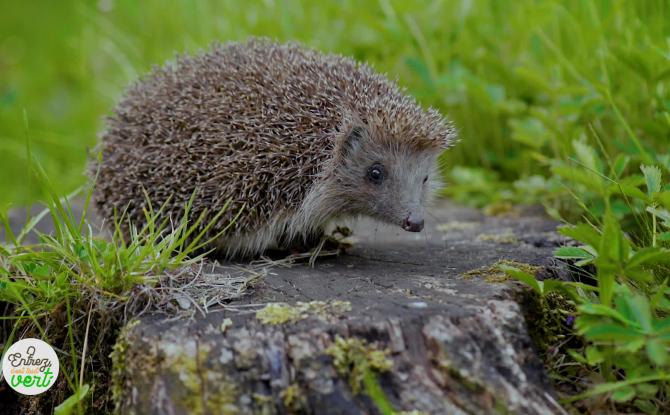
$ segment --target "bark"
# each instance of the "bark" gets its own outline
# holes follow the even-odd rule
[[[435,210],[423,233],[413,234],[364,222],[352,226],[358,241],[348,253],[335,258],[318,259],[313,269],[306,264],[272,268],[246,296],[204,317],[172,319],[157,315],[146,316],[128,326],[119,337],[114,354],[114,390],[119,412],[126,414],[289,414],[372,414],[409,411],[432,414],[491,413],[538,414],[562,413],[531,341],[516,293],[524,287],[506,280],[492,265],[503,258],[537,266],[541,277],[551,270],[550,253],[558,241],[554,222],[527,212],[519,218],[486,217],[477,211],[443,205]],[[222,274],[236,270],[225,263],[218,268]],[[287,303],[257,312],[268,303]]]

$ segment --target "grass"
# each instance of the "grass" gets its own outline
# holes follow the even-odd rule
[[[455,121],[461,131],[462,143],[445,154],[447,187],[443,194],[460,201],[493,210],[522,203],[542,203],[549,214],[566,224],[562,231],[580,246],[560,248],[555,256],[568,262],[583,283],[535,283],[522,270],[506,269],[510,276],[526,281],[541,296],[558,291],[567,296],[576,308],[575,334],[583,348],[561,349],[566,366],[552,369],[576,391],[566,401],[656,414],[668,403],[670,283],[670,145],[670,3],[663,0],[632,1],[614,0],[521,0],[514,2],[483,0],[403,2],[398,0],[317,2],[272,0],[240,3],[232,1],[142,1],[54,2],[42,1],[6,4],[0,17],[0,192],[0,210],[47,198],[63,228],[51,238],[44,236],[42,251],[4,248],[2,258],[31,280],[22,293],[46,285],[39,275],[66,275],[60,280],[49,280],[69,302],[72,280],[66,269],[84,269],[90,281],[77,281],[92,289],[120,294],[141,274],[170,265],[175,251],[157,240],[140,239],[147,252],[165,252],[160,267],[140,260],[128,268],[85,264],[128,248],[96,242],[85,232],[82,240],[72,239],[83,224],[72,223],[54,201],[82,185],[87,151],[95,146],[96,134],[126,84],[179,51],[196,51],[214,42],[260,35],[301,41],[316,48],[354,56],[393,76],[425,105],[435,106]],[[46,305],[62,304],[47,290],[27,308],[20,300],[16,305],[36,329]],[[32,154],[47,173],[31,174]],[[79,258],[79,243],[90,257]],[[44,177],[53,182],[45,195]],[[77,384],[72,369],[67,381]],[[83,315],[70,317],[81,323]]]
[[[161,209],[144,211],[148,223],[139,230],[130,224],[128,234],[122,232],[123,214],[118,218],[111,235],[101,235],[86,220],[90,192],[86,193],[83,211],[80,219],[70,205],[68,198],[59,198],[37,160],[33,161],[38,185],[50,196],[42,213],[31,219],[19,234],[15,235],[6,216],[0,214],[0,224],[4,226],[6,242],[0,246],[0,304],[3,309],[0,331],[5,351],[17,338],[38,337],[46,339],[58,351],[62,376],[53,389],[40,397],[42,407],[60,406],[55,408],[57,414],[86,413],[90,408],[105,414],[111,409],[111,396],[107,393],[111,364],[109,356],[120,328],[129,321],[149,310],[160,312],[177,302],[181,305],[185,301],[199,311],[214,299],[217,303],[239,296],[253,277],[209,276],[202,269],[203,248],[210,242],[202,237],[226,209],[218,213],[210,222],[203,224],[204,214],[197,218],[189,218],[192,200],[187,204],[183,218],[161,218]],[[32,227],[45,216],[51,219],[55,231],[49,234],[41,234]],[[39,243],[30,244],[23,241],[32,232],[38,233]]]

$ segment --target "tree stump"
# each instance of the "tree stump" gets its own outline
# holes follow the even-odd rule
[[[414,234],[364,221],[351,225],[358,240],[346,254],[331,258],[318,258],[313,268],[304,263],[272,267],[245,296],[228,304],[225,308],[200,317],[167,319],[162,315],[146,315],[128,325],[120,335],[114,351],[114,392],[119,412],[126,414],[385,414],[390,413],[437,414],[494,413],[539,414],[562,413],[542,365],[533,348],[516,293],[526,288],[505,278],[493,265],[503,259],[536,266],[541,274],[551,266],[551,252],[560,240],[554,232],[557,223],[528,212],[518,217],[487,217],[477,211],[441,203],[433,212],[423,233]],[[216,271],[222,274],[240,272],[231,264],[220,264]]]

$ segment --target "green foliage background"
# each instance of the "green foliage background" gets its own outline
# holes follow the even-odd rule
[[[88,149],[93,148],[104,118],[129,82],[181,51],[198,51],[213,41],[223,41],[257,35],[297,40],[320,49],[354,56],[397,79],[424,104],[435,106],[453,119],[461,130],[462,142],[446,156],[450,166],[480,167],[485,170],[459,170],[453,182],[472,181],[491,190],[498,179],[507,182],[537,174],[548,178],[551,158],[567,159],[573,152],[573,139],[592,141],[596,135],[609,154],[666,151],[670,134],[668,84],[670,77],[668,38],[670,31],[670,6],[667,1],[558,0],[501,2],[493,0],[431,1],[244,1],[221,1],[104,0],[98,1],[57,1],[5,2],[0,18],[0,206],[30,202],[39,195],[29,187],[26,158],[26,136],[30,136],[32,149],[63,194],[85,182],[82,173]],[[545,183],[535,179],[524,193],[545,193]]]

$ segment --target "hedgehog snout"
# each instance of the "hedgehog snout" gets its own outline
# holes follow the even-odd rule
[[[420,232],[424,227],[424,219],[418,217],[414,214],[410,212],[407,216],[403,221],[402,227],[405,231],[414,232]]]

